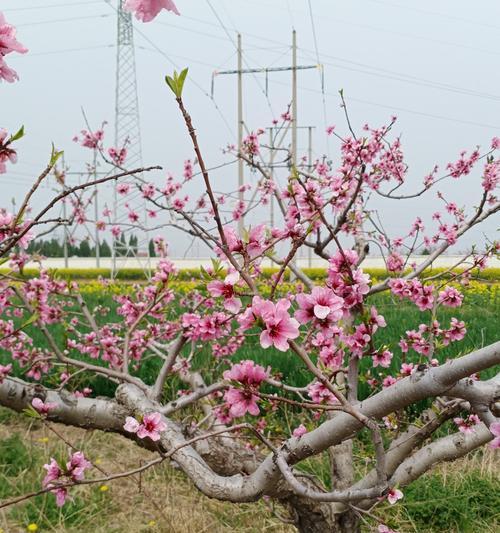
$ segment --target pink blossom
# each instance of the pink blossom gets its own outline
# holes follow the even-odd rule
[[[324,320],[328,318],[331,321],[337,321],[342,318],[344,301],[341,297],[336,296],[334,292],[328,288],[318,287],[314,287],[310,295],[303,293],[298,294],[296,299],[300,309],[296,311],[294,315],[300,324],[305,324],[313,319]]]
[[[47,473],[43,481],[43,485],[46,486],[50,484],[51,482],[56,480],[62,475],[62,471],[57,462],[54,458],[50,458],[50,463],[44,465],[45,470],[46,468]]]
[[[12,364],[8,364],[6,365],[0,365],[0,384],[2,383],[5,378],[12,370]]]
[[[254,299],[252,307],[254,315],[261,318],[264,323],[264,329],[260,336],[260,343],[263,348],[267,348],[272,345],[280,351],[287,351],[289,348],[288,340],[297,338],[299,335],[299,323],[293,318],[289,316],[288,309],[291,303],[285,299],[280,299],[275,305],[272,301]]]
[[[453,419],[454,422],[457,426],[460,432],[467,434],[474,433],[475,431],[474,425],[475,426],[481,422],[478,416],[474,414],[470,414],[466,419],[460,418],[462,417],[457,417]]]
[[[230,312],[237,313],[240,311],[242,304],[240,298],[235,297],[234,285],[238,283],[240,276],[236,271],[227,275],[224,281],[215,280],[208,283],[207,288],[210,293],[213,297],[224,297],[224,308]]]
[[[259,386],[268,376],[268,372],[261,366],[257,364],[252,360],[245,360],[232,366],[230,370],[227,370],[223,373],[224,379],[235,381],[247,386]]]
[[[248,412],[252,415],[257,416],[260,412],[257,403],[258,397],[249,389],[240,389],[231,387],[224,393],[224,399],[229,407],[229,412],[231,416],[237,418],[243,416]]]
[[[447,341],[458,341],[462,340],[465,336],[466,332],[465,323],[453,317],[450,324],[450,328],[444,332],[444,337],[443,342],[446,346]]]
[[[19,79],[17,72],[13,69],[8,66],[5,61],[2,55],[0,55],[0,82],[2,79],[10,83],[12,83]]]
[[[387,270],[390,272],[400,272],[403,270],[404,266],[404,259],[401,255],[396,252],[392,252],[387,258],[386,262],[387,266]]]
[[[57,404],[52,402],[48,402],[44,403],[40,398],[36,397],[32,399],[32,405],[35,410],[42,415],[47,415],[49,411],[57,406]]]
[[[9,53],[14,52],[23,54],[28,51],[22,44],[17,41],[16,36],[16,28],[6,22],[6,20],[2,12],[0,12],[0,82],[3,78],[7,82],[11,83],[18,79],[17,73],[12,69],[8,67],[3,58]]]
[[[56,495],[56,504],[60,507],[64,505],[68,496],[67,488],[63,487],[58,487],[57,484],[61,484],[82,481],[84,477],[85,470],[92,466],[90,462],[85,459],[83,452],[78,451],[73,453],[66,465],[65,469],[61,468],[55,459],[51,458],[50,463],[43,465],[47,473],[42,483],[43,487],[53,489],[50,491]]]
[[[390,528],[386,525],[384,524],[380,524],[378,527],[378,533],[397,533],[396,531]]]
[[[163,9],[174,12],[175,14],[180,15],[173,1],[174,0],[126,0],[123,10],[135,13],[135,17],[142,22],[151,22],[159,13]]]
[[[127,149],[124,147],[120,149],[112,147],[108,149],[108,153],[111,159],[116,165],[120,166],[124,163],[127,156]]]
[[[331,404],[338,403],[338,401],[334,394],[322,383],[317,380],[308,386],[308,394],[312,401],[316,403],[324,403]]]
[[[393,355],[389,350],[385,350],[382,352],[378,352],[372,356],[373,363],[373,367],[381,366],[385,368],[387,368],[390,366]]]
[[[414,372],[415,368],[414,364],[412,363],[402,363],[401,367],[400,372],[403,376],[408,376],[410,375]]]
[[[125,431],[132,433],[136,433],[139,438],[143,439],[147,437],[154,441],[158,441],[161,437],[161,432],[165,430],[167,427],[166,423],[162,420],[162,415],[156,411],[151,413],[146,413],[142,418],[141,423],[132,417],[126,417],[126,422],[124,426]]]
[[[379,314],[377,310],[373,305],[370,310],[370,323],[372,326],[372,333],[375,333],[377,331],[378,327],[386,327],[386,322],[384,316]]]
[[[67,472],[71,473],[73,480],[80,481],[84,478],[84,471],[92,466],[90,462],[86,459],[82,451],[78,451],[73,453],[71,457],[69,462],[66,463],[66,468]]]
[[[130,185],[127,183],[120,183],[116,186],[116,190],[118,194],[123,195],[127,195],[130,190]]]
[[[399,489],[391,488],[387,494],[387,499],[391,505],[395,504],[398,500],[402,499],[404,495],[403,495],[402,491],[398,490]]]
[[[394,385],[397,381],[397,379],[392,376],[386,376],[383,381],[382,384],[384,388],[390,387],[390,386]]]
[[[193,168],[192,161],[187,159],[184,163],[184,167],[183,176],[187,182],[188,181],[191,180],[193,176]]]
[[[248,254],[250,258],[254,258],[261,254],[264,248],[265,244],[265,224],[260,224],[250,229],[248,241],[246,248]]]
[[[438,302],[448,307],[458,307],[462,304],[463,296],[458,290],[451,286],[447,286],[444,290],[439,292],[438,298]]]
[[[73,140],[80,143],[82,147],[86,147],[92,149],[97,149],[101,147],[104,136],[104,131],[102,128],[94,131],[81,130],[81,135],[82,135],[81,139],[76,135]]]
[[[494,422],[490,425],[489,429],[492,434],[493,434],[495,438],[491,441],[490,446],[491,447],[495,449],[496,449],[500,448],[500,422]]]
[[[299,438],[304,435],[307,431],[306,427],[302,424],[299,425],[299,426],[294,429],[292,433],[293,437]]]

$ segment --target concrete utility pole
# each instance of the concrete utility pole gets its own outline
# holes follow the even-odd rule
[[[238,34],[237,39],[238,67],[238,152],[241,153],[243,140],[243,98],[242,75],[243,75],[242,68],[242,49],[241,34]],[[243,189],[244,183],[244,167],[243,160],[239,157],[238,164],[238,186],[239,190],[238,195],[239,202],[244,202],[244,193]],[[244,228],[243,215],[238,221],[238,231],[241,238],[243,236]]]
[[[321,68],[321,65],[316,64],[312,65],[297,65],[297,57],[296,34],[294,29],[292,43],[292,66],[261,68],[243,68],[243,56],[241,39],[241,35],[238,33],[237,42],[237,70],[214,71],[212,75],[212,99],[214,95],[215,77],[221,75],[230,75],[237,74],[238,78],[238,152],[242,151],[243,133],[244,124],[243,115],[243,91],[242,82],[243,74],[266,73],[266,95],[267,93],[267,75],[271,72],[275,72],[292,71],[292,159],[293,165],[296,165],[297,142],[297,70],[303,70]],[[244,169],[243,160],[239,159],[238,166],[238,187],[241,189],[244,185]],[[243,232],[244,224],[243,217],[238,221],[238,225],[240,236]],[[240,191],[238,197],[239,201],[244,201],[244,193]]]
[[[269,175],[274,183],[274,171],[273,166],[275,150],[274,149],[274,135],[273,137],[274,128],[270,126],[269,131],[269,145],[270,149],[269,160]],[[270,227],[274,228],[275,224],[274,207],[274,195],[272,192],[270,195]]]
[[[98,187],[96,184],[94,192],[94,202],[95,224],[95,248],[96,268],[100,268],[100,231],[97,224],[99,217],[98,192]],[[97,149],[94,149],[93,174],[94,182],[97,178]]]
[[[292,37],[292,162],[294,168],[297,164],[297,127],[298,123],[297,118],[297,53],[296,32],[297,31],[293,30]]]
[[[312,131],[313,127],[309,126],[308,129],[308,172],[311,173],[312,171]],[[308,267],[312,269],[312,249],[311,247],[307,247],[308,255]]]

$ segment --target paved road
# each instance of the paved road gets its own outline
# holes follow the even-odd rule
[[[120,258],[116,260],[118,268],[154,268],[159,259],[157,258]],[[178,268],[197,268],[202,265],[208,267],[211,263],[209,258],[190,259],[178,258],[171,258]],[[69,268],[80,268],[87,269],[96,267],[96,262],[95,258],[86,258],[74,257],[68,259],[68,264]],[[456,264],[460,260],[462,256],[450,256],[439,257],[432,265],[436,267],[450,267]],[[369,256],[363,263],[362,267],[369,268],[385,268],[384,262],[381,257]],[[299,267],[304,268],[309,266],[316,267],[326,267],[327,261],[320,259],[314,259],[310,262],[306,259],[298,259],[297,263]],[[65,268],[64,258],[46,258],[42,263],[45,268]],[[102,258],[100,261],[100,268],[112,268],[112,258]],[[410,261],[418,264],[426,260],[428,256],[413,256]],[[500,259],[492,258],[487,266],[500,268]],[[268,260],[265,260],[263,266],[276,266]],[[30,262],[27,267],[37,267],[38,265]]]

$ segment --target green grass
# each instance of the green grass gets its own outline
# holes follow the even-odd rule
[[[457,309],[439,308],[438,319],[443,327],[448,327],[451,317],[466,321],[467,333],[465,339],[437,350],[436,357],[441,361],[461,355],[498,340],[498,317],[500,313],[500,291],[492,289],[485,285],[484,290],[467,293],[463,306]],[[370,301],[386,319],[387,327],[379,329],[374,338],[376,347],[386,346],[395,354],[389,371],[393,372],[398,370],[402,361],[398,342],[408,329],[416,329],[420,323],[430,323],[430,311],[421,312],[412,304],[385,293],[373,296]],[[298,357],[291,353],[283,353],[271,348],[265,350],[261,348],[258,339],[258,331],[254,330],[231,360],[253,359],[264,367],[271,366],[274,372],[281,373],[286,382],[298,386],[302,386],[310,382],[310,375]],[[97,317],[98,322],[121,322],[121,317],[116,314],[116,306],[110,292],[93,290],[84,294],[90,310],[100,306],[109,307],[109,312],[105,318]],[[214,368],[214,362],[210,347],[200,342],[195,356],[192,362],[193,367],[202,371],[208,382],[228,365],[222,362],[220,369]],[[72,384],[75,388],[90,387],[99,395],[113,395],[116,386],[102,377],[80,374]],[[162,362],[157,358],[152,358],[140,363],[137,375],[147,383],[153,383]],[[34,345],[40,347],[47,347],[47,342],[41,331],[33,326],[28,326],[27,333],[33,337]],[[66,332],[62,325],[49,326],[61,347],[64,343]],[[371,369],[371,358],[364,358],[361,363],[361,369],[365,371]],[[411,351],[407,360],[415,363],[421,361],[417,354]],[[368,386],[361,382],[360,389],[361,396],[365,397],[369,392]],[[492,376],[495,369],[484,372],[483,377]],[[6,362],[6,356],[0,354],[0,362]],[[175,382],[172,391],[173,395],[179,383]],[[79,357],[78,353],[72,353],[72,357]],[[371,371],[377,376],[377,368]],[[385,369],[380,377],[387,375]],[[190,348],[186,346],[185,355]],[[96,365],[99,361],[91,360]]]
[[[111,483],[103,493],[98,485],[89,485],[71,489],[71,500],[61,509],[56,506],[54,495],[46,494],[7,508],[0,514],[0,530],[11,533],[23,532],[30,523],[36,523],[40,531],[95,533],[130,531],[186,533],[190,531],[241,532],[256,533],[265,530],[282,533],[291,533],[292,529],[279,524],[263,503],[237,505],[204,498],[181,474],[166,464],[142,475],[142,490],[131,478]],[[404,500],[393,506],[383,502],[371,512],[400,533],[495,533],[500,525],[500,481],[498,477],[498,459],[492,450],[484,449],[457,463],[443,464],[404,489]],[[0,501],[40,489],[44,473],[43,466],[51,456],[60,459],[67,457],[67,447],[38,422],[0,408]],[[85,452],[86,456],[110,473],[125,470],[151,458],[148,452],[118,436],[72,428],[59,427],[67,440]],[[304,462],[303,469],[324,481],[328,476],[327,462],[319,457]],[[373,521],[369,520],[370,528],[365,523],[362,532],[373,532]],[[356,447],[356,456],[367,454],[362,445]],[[94,469],[88,476],[101,476]],[[156,526],[149,526],[152,519]]]
[[[477,467],[462,473],[457,470],[451,476],[443,474],[442,470],[423,476],[404,489],[404,497],[400,506],[393,509],[391,513],[395,525],[403,523],[408,524],[400,531],[417,531],[421,533],[448,532],[471,533],[491,531],[497,531],[500,526],[500,479],[494,475],[483,475]]]

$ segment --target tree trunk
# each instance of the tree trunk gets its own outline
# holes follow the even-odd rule
[[[294,499],[293,497],[288,500],[288,505],[294,516],[295,514],[295,524],[299,533],[360,533],[360,524],[359,520],[355,514],[351,512],[347,512],[337,513],[335,504],[322,503],[310,501],[305,503],[303,499]]]

